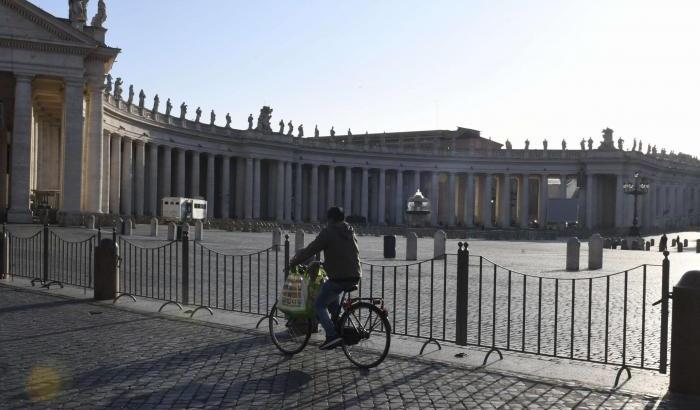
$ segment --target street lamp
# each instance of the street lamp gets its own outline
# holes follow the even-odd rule
[[[640,175],[639,171],[634,173],[634,182],[627,182],[623,185],[623,189],[625,193],[634,196],[634,207],[633,226],[630,228],[629,235],[633,237],[637,237],[640,236],[640,233],[638,225],[638,213],[637,208],[638,196],[647,194],[649,190],[649,184],[644,182],[640,182]]]

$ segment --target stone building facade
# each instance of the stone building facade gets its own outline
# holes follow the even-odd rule
[[[651,187],[649,194],[640,198],[639,212],[641,226],[666,228],[700,224],[700,163],[693,158],[663,153],[620,150],[613,146],[611,130],[596,149],[517,149],[481,137],[479,131],[468,129],[304,137],[270,131],[271,127],[239,129],[196,121],[164,110],[165,104],[145,103],[104,83],[119,50],[105,45],[105,29],[74,19],[59,19],[23,0],[0,0],[0,163],[0,206],[8,222],[30,222],[39,202],[57,208],[63,221],[70,223],[85,214],[158,215],[160,199],[169,195],[207,198],[209,218],[267,219],[283,223],[322,221],[328,205],[343,205],[347,214],[365,218],[371,224],[403,225],[406,201],[418,188],[432,201],[431,225],[449,226],[520,227],[545,226],[558,197],[576,201],[578,223],[589,228],[625,228],[632,224],[633,200],[622,188],[637,170]]]

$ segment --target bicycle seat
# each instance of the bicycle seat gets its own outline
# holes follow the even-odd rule
[[[347,286],[343,289],[344,291],[345,292],[349,293],[357,291],[359,288],[357,284],[352,284],[354,285]]]

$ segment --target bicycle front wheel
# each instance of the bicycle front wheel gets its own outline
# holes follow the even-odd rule
[[[312,331],[312,323],[311,319],[297,318],[290,317],[277,309],[275,304],[270,312],[269,323],[269,329],[271,338],[276,347],[284,354],[292,355],[300,352],[304,349],[308,342]]]
[[[371,368],[380,364],[386,357],[390,348],[391,334],[390,324],[384,312],[373,304],[365,302],[357,302],[345,311],[340,321],[340,334],[343,341],[343,350],[348,359],[359,368]]]

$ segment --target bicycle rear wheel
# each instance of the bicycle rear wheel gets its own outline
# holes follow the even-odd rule
[[[273,342],[278,349],[285,354],[292,355],[300,352],[304,349],[308,342],[312,331],[312,323],[311,319],[304,319],[292,318],[277,309],[275,304],[270,312],[269,325],[270,336]]]
[[[391,338],[391,330],[389,322],[382,310],[375,305],[365,302],[357,302],[345,311],[340,321],[340,334],[343,341],[343,350],[348,359],[359,368],[371,368],[380,364],[386,357],[389,350]]]

